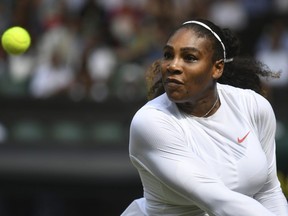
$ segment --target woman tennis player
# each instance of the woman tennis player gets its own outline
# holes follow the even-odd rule
[[[277,176],[275,153],[275,140],[276,120],[270,104],[262,95],[264,91],[261,85],[260,76],[273,76],[273,73],[254,60],[238,57],[239,44],[237,38],[227,29],[222,29],[207,20],[195,20],[186,22],[177,29],[168,40],[163,50],[163,59],[155,64],[157,70],[150,70],[147,76],[149,91],[149,102],[142,107],[135,115],[131,124],[129,149],[131,161],[138,171],[144,188],[144,197],[136,200],[123,212],[123,216],[255,216],[288,216],[287,201],[282,192]]]

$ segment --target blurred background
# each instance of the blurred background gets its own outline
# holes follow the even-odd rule
[[[129,126],[132,116],[146,101],[144,78],[145,71],[152,62],[161,56],[162,47],[173,29],[183,22],[196,18],[206,18],[223,27],[228,27],[237,33],[242,43],[241,54],[254,57],[262,61],[275,71],[281,71],[281,78],[273,80],[263,80],[269,90],[269,99],[275,111],[278,125],[277,136],[277,158],[278,170],[286,195],[288,196],[288,74],[288,0],[116,0],[0,0],[0,34],[9,27],[17,25],[25,28],[31,33],[32,45],[26,54],[18,56],[7,55],[1,47],[0,54],[0,216],[34,216],[119,215],[128,205],[134,199],[142,196],[142,186],[136,171],[130,163],[128,156],[128,146]]]

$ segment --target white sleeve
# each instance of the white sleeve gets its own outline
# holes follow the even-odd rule
[[[258,216],[276,216],[264,207],[264,206],[254,199],[239,193],[232,191],[225,186],[217,176],[213,170],[209,167],[195,154],[191,150],[185,143],[184,137],[182,131],[172,119],[168,115],[153,109],[152,111],[139,113],[133,118],[130,133],[130,153],[131,159],[135,161],[157,178],[164,184],[172,190],[184,197],[192,203],[197,205],[211,216],[245,216],[249,215]]]
[[[281,189],[279,181],[277,175],[276,161],[275,150],[275,140],[276,122],[275,118],[274,113],[271,106],[267,100],[260,97],[258,100],[258,106],[255,106],[258,112],[255,112],[256,120],[260,141],[267,158],[268,164],[268,177],[266,182],[262,189],[255,195],[255,199],[257,200],[264,206],[276,215],[279,216],[288,216],[288,210],[287,201]]]

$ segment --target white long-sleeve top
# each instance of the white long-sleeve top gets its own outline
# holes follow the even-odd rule
[[[287,201],[282,192],[276,171],[275,148],[275,133],[276,123],[274,114],[270,104],[265,98],[250,90],[245,90],[226,85],[216,84],[221,103],[216,113],[206,118],[197,117],[185,114],[178,110],[176,104],[170,101],[165,93],[144,105],[135,115],[131,124],[129,149],[131,161],[138,170],[143,186],[145,199],[141,199],[144,203],[144,215],[155,216],[202,216],[206,214],[218,216],[288,216]],[[128,209],[124,215],[138,215],[133,213],[134,209],[129,213]]]

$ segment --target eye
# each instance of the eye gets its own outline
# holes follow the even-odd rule
[[[198,60],[195,56],[191,54],[188,54],[184,56],[185,61],[192,62],[194,62]]]
[[[171,52],[167,51],[166,50],[163,54],[163,58],[166,60],[173,58],[173,54]]]

